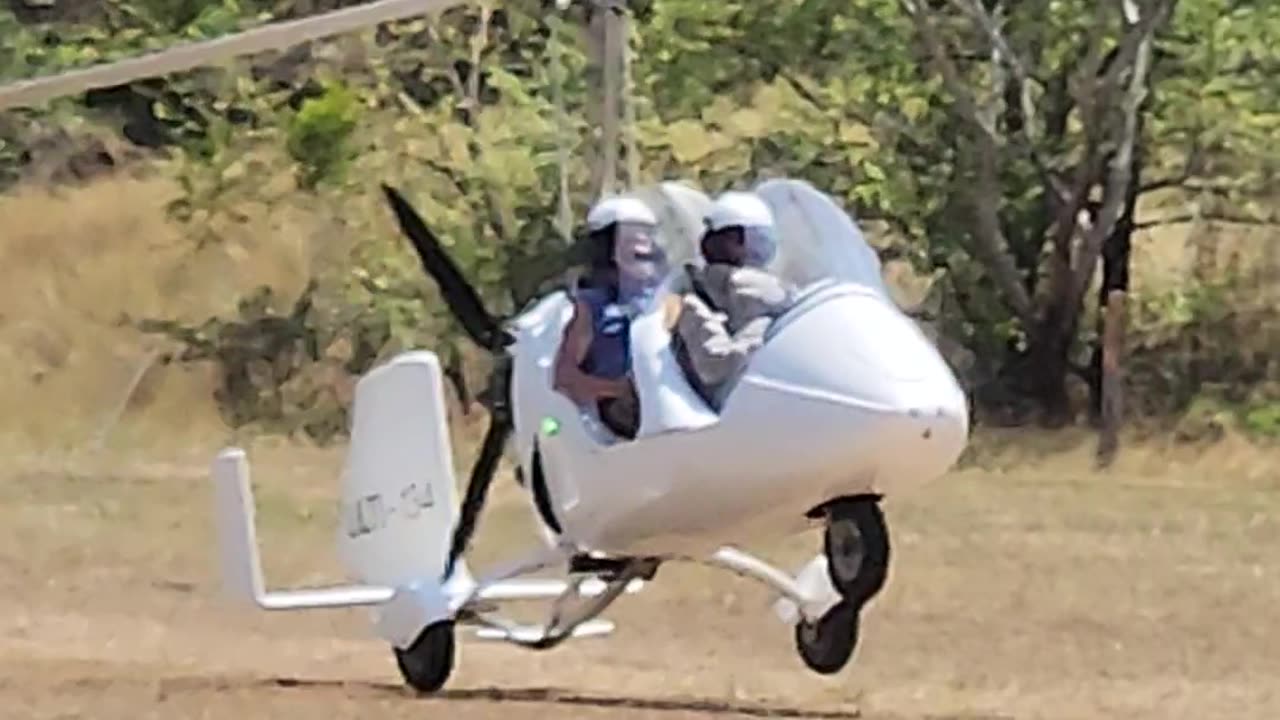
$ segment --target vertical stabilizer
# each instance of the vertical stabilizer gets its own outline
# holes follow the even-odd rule
[[[428,351],[405,352],[366,374],[356,385],[351,439],[343,475],[338,536],[339,553],[348,572],[357,582],[394,587],[416,581],[437,580],[443,571],[456,514],[455,483],[441,369],[436,355]]]

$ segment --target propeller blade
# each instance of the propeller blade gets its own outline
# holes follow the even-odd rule
[[[486,309],[481,298],[440,244],[439,240],[405,198],[393,187],[383,183],[382,188],[403,232],[411,241],[425,270],[436,281],[450,310],[470,337],[483,348],[495,351],[510,344],[513,339]]]
[[[495,413],[484,438],[479,457],[473,466],[452,539],[442,580],[446,580],[452,575],[457,561],[467,549],[477,524],[479,514],[484,505],[488,490],[492,482],[506,441],[512,429],[509,419],[504,413]]]

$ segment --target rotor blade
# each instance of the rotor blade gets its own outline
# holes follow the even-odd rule
[[[442,581],[447,580],[453,573],[457,560],[466,550],[476,527],[479,514],[484,505],[489,487],[493,479],[506,441],[511,431],[511,425],[505,414],[494,414],[485,436],[479,456],[472,470],[450,546]]]
[[[395,188],[383,183],[382,188],[396,216],[402,231],[411,241],[425,269],[438,285],[447,304],[466,332],[473,340],[486,349],[495,350],[510,343],[512,339],[486,309],[476,290],[472,287],[449,255],[445,252],[438,239],[419,215]]]
[[[272,24],[205,41],[180,45],[137,57],[70,71],[61,74],[20,81],[0,88],[0,110],[34,106],[49,100],[97,88],[121,85],[135,80],[189,70],[235,57],[291,47],[307,41],[361,29],[386,22],[433,13],[461,4],[466,0],[382,0],[314,16]]]

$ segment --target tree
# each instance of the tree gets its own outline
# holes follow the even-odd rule
[[[640,182],[683,177],[714,191],[774,173],[803,177],[843,200],[888,252],[937,278],[949,301],[941,329],[977,356],[975,394],[982,405],[1038,405],[1050,422],[1068,417],[1068,376],[1091,377],[1090,290],[1102,265],[1101,291],[1127,287],[1130,235],[1156,219],[1134,217],[1143,194],[1172,197],[1168,221],[1189,215],[1268,222],[1253,198],[1276,181],[1280,99],[1269,49],[1280,43],[1280,7],[1232,0],[928,0],[805,0],[776,4],[731,0],[711,5],[695,0],[633,0],[631,88],[626,91],[634,141],[617,148]],[[327,267],[346,304],[385,325],[399,344],[430,342],[461,367],[455,329],[392,226],[377,185],[384,180],[406,189],[495,307],[512,312],[556,279],[572,251],[564,218],[581,217],[601,181],[592,173],[602,149],[601,70],[588,60],[599,52],[599,13],[586,3],[557,14],[546,1],[514,0],[490,6],[470,5],[235,63],[59,102],[56,113],[12,113],[0,123],[0,174],[18,168],[27,125],[57,125],[91,105],[125,107],[126,133],[142,144],[181,143],[189,198],[176,207],[196,225],[214,226],[196,205],[233,216],[239,199],[263,194],[261,177],[296,174],[301,183],[265,201],[304,208],[332,222]],[[170,0],[107,1],[95,23],[0,21],[14,39],[0,52],[0,74],[30,76],[170,43],[178,36],[208,37],[247,24],[263,3],[192,4]],[[273,11],[278,15],[308,14],[317,4],[299,3]]]
[[[839,3],[810,0],[781,7],[730,2],[710,6],[685,0],[654,2],[641,57],[647,63],[649,90],[669,123],[702,122],[702,134],[759,104],[762,96],[786,95],[786,113],[767,108],[768,131],[731,146],[752,173],[782,170],[810,178],[847,199],[861,217],[886,219],[922,270],[945,270],[960,316],[950,329],[987,361],[990,393],[979,387],[979,399],[1031,396],[1054,424],[1068,418],[1067,375],[1091,375],[1082,355],[1086,300],[1101,258],[1108,259],[1106,288],[1127,278],[1127,249],[1139,194],[1174,185],[1204,188],[1206,148],[1213,146],[1214,175],[1235,171],[1233,204],[1275,177],[1263,137],[1274,121],[1274,88],[1262,88],[1254,72],[1280,25],[1273,10],[1225,0],[1151,0],[1131,2],[956,0]],[[1208,25],[1245,70],[1232,81],[1216,44],[1190,41],[1192,29]],[[1230,102],[1202,102],[1194,93],[1209,80]]]

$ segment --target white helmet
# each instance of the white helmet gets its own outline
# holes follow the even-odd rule
[[[652,225],[658,225],[658,219],[653,211],[644,203],[636,198],[620,196],[614,196],[602,199],[593,206],[587,215],[587,225],[589,230],[593,232],[615,223],[630,223]]]
[[[707,225],[711,230],[718,230],[728,227],[738,226],[745,227],[772,227],[774,223],[773,215],[767,204],[755,193],[739,191],[726,191],[716,198],[706,219]]]
[[[778,240],[776,234],[773,215],[768,205],[756,193],[737,191],[727,191],[716,199],[706,219],[708,233],[732,227],[741,227],[745,253],[742,262],[747,266],[763,268],[771,263],[777,252]]]

